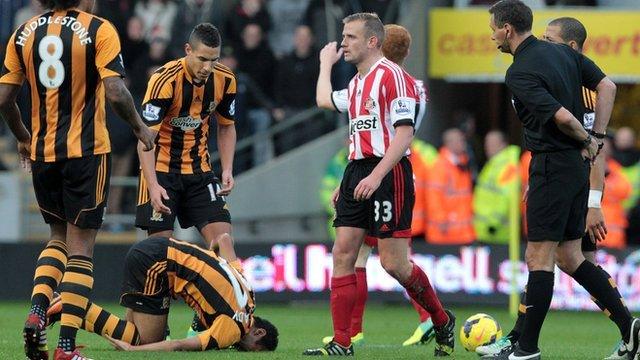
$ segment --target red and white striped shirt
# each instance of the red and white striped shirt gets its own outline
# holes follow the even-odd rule
[[[383,157],[395,135],[395,126],[402,125],[409,125],[414,126],[416,118],[416,105],[420,100],[415,81],[411,76],[398,65],[383,57],[371,67],[370,71],[362,78],[357,73],[350,83],[346,93],[347,102],[340,101],[344,91],[335,92],[331,96],[338,111],[348,111],[350,140],[349,149],[349,160],[355,160],[374,157]],[[409,150],[404,154],[409,156]]]

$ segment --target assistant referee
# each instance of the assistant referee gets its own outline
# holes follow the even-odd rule
[[[603,271],[585,259],[581,252],[581,239],[585,232],[590,164],[598,154],[598,145],[578,119],[582,119],[585,111],[581,90],[582,86],[598,92],[598,107],[596,114],[609,121],[615,95],[615,86],[591,60],[567,46],[538,40],[531,33],[533,18],[531,10],[519,0],[501,0],[490,8],[490,26],[493,32],[492,38],[500,51],[513,54],[514,60],[506,74],[506,83],[513,95],[513,104],[524,127],[524,147],[533,153],[529,173],[529,185],[527,214],[528,240],[525,258],[529,271],[524,327],[518,343],[495,357],[501,359],[541,359],[537,340],[553,294],[555,254],[561,258],[567,272],[572,277],[619,319],[627,349],[633,356],[638,350],[638,336],[640,321],[633,319],[618,297]]]

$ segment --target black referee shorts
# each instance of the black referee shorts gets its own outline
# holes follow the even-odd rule
[[[529,170],[529,186],[527,207],[528,241],[560,241],[581,239],[585,234],[590,165],[588,160],[584,160],[579,150],[568,150],[556,152],[533,154]]]

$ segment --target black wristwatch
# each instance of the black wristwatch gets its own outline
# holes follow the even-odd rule
[[[587,137],[587,138],[582,141],[582,148],[588,148],[590,146],[592,139],[592,137],[589,133]]]
[[[599,133],[593,130],[589,130],[589,134],[597,139],[601,140],[605,138],[606,136],[606,132],[604,133]]]

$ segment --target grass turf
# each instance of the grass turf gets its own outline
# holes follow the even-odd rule
[[[302,358],[301,353],[305,348],[320,345],[321,338],[331,332],[331,321],[326,304],[279,306],[263,305],[258,308],[257,314],[272,321],[280,330],[280,345],[275,353],[240,353],[234,350],[214,351],[202,353],[124,353],[114,351],[106,340],[80,330],[77,344],[87,345],[82,353],[95,359],[202,359],[214,357],[218,359],[279,359]],[[547,317],[540,341],[544,359],[601,359],[607,356],[619,338],[616,327],[600,313],[552,312]],[[433,345],[405,347],[400,345],[415,329],[417,318],[411,306],[375,304],[370,304],[365,315],[365,345],[355,348],[356,356],[371,359],[412,359],[433,357]],[[23,359],[21,330],[29,304],[4,302],[0,306],[0,359]],[[479,312],[485,312],[497,319],[505,331],[509,331],[513,323],[505,310],[496,308],[454,308],[457,319],[456,342],[460,326],[467,317]],[[193,314],[185,305],[177,303],[171,306],[170,327],[174,338],[183,337]],[[479,359],[474,353],[465,352],[457,343],[454,359]],[[51,349],[55,346],[59,327],[55,326],[48,334]],[[124,309],[114,304],[105,304],[107,309],[121,316]]]

